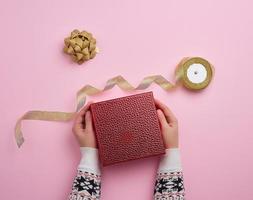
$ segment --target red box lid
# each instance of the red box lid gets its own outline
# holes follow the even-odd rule
[[[96,136],[97,140],[100,158],[103,166],[105,166],[121,162],[142,158],[163,154],[165,153],[165,148],[163,142],[154,100],[153,93],[151,92],[147,92],[145,93],[137,94],[105,101],[94,103],[90,106]]]

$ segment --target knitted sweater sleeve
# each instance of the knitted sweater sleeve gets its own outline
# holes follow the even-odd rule
[[[171,149],[166,149],[166,153],[162,156],[157,173],[155,186],[154,191],[154,200],[185,200],[185,190],[183,180],[182,165],[181,167],[180,153],[178,148],[173,148]]]
[[[98,200],[100,199],[101,189],[101,175],[98,156],[98,150],[94,148],[86,147],[82,147],[80,148],[81,152],[81,160],[77,170],[77,174],[75,178],[74,179],[71,192],[69,196],[69,200]]]

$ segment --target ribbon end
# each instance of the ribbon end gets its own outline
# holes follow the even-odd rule
[[[23,138],[19,138],[21,139],[17,141],[18,148],[20,148],[24,142],[24,138],[22,137]]]
[[[16,137],[16,141],[18,148],[20,148],[24,142],[25,141],[23,136],[21,132],[20,132],[17,134],[16,135],[15,139]]]

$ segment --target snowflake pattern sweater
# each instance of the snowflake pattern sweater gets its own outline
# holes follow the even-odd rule
[[[154,200],[185,200],[185,191],[183,181],[183,177],[179,149],[175,148],[171,149],[166,149],[166,153],[161,158],[158,170],[154,188]],[[101,195],[101,174],[99,162],[97,149],[88,147],[81,147],[81,155],[82,155],[77,174],[73,182],[72,190],[69,196],[69,200],[99,200]]]

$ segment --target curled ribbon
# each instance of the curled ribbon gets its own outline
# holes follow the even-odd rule
[[[86,96],[92,96],[107,90],[111,89],[116,85],[120,88],[125,91],[144,90],[149,87],[152,83],[156,83],[158,85],[166,91],[172,90],[178,86],[182,83],[186,88],[193,90],[199,90],[204,88],[208,86],[212,78],[213,74],[213,68],[211,64],[206,60],[202,58],[198,57],[188,57],[183,59],[178,65],[175,72],[176,81],[174,85],[161,75],[148,76],[144,78],[137,87],[132,86],[129,82],[120,75],[112,78],[107,81],[105,87],[101,89],[96,88],[90,85],[86,85],[78,91],[76,97],[77,106],[75,112],[66,112],[44,111],[29,111],[24,114],[17,122],[15,128],[15,136],[16,142],[19,148],[24,142],[24,138],[21,129],[21,124],[23,120],[33,120],[56,121],[69,121],[73,119],[78,111],[85,105],[86,101]]]

